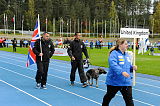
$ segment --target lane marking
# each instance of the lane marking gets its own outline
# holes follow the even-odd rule
[[[138,89],[134,88],[132,88],[133,90],[145,93],[156,96],[160,96],[159,94],[154,93],[143,90]],[[49,68],[52,69],[57,70],[57,71],[65,73],[70,73],[68,72],[57,69],[53,68]],[[11,63],[6,62],[4,63],[11,64],[17,66],[24,68],[24,67],[22,67],[22,66]],[[35,70],[28,68],[28,69],[32,70],[36,72]],[[99,80],[100,81],[105,83],[105,81]],[[77,74],[76,74],[77,76],[79,75]],[[51,75],[50,73],[49,75]],[[157,88],[159,88],[158,86]],[[0,61],[1,61],[1,60],[0,59]],[[4,61],[3,60],[3,62],[4,62]],[[22,60],[22,62],[23,62],[23,61]],[[26,69],[27,68],[25,68],[25,69]],[[69,80],[69,79],[68,78],[68,80]],[[155,87],[155,86],[154,85],[154,87]]]
[[[55,86],[51,84],[48,83],[46,84],[52,87],[60,90],[71,94],[79,97],[87,100],[91,102],[95,103],[99,105],[101,105],[101,103],[95,101],[86,97],[80,95],[73,92],[71,92],[62,88]],[[0,67],[0,68],[5,70],[16,74],[27,78],[30,79],[34,80],[34,78],[32,78],[23,74],[21,74],[17,72],[11,70],[3,67]]]
[[[52,105],[34,96],[19,88],[15,87],[15,86],[8,83],[6,81],[0,80],[2,82],[12,87],[25,94],[43,103],[49,106],[53,106]],[[1,66],[0,68],[2,68]]]
[[[136,100],[136,99],[133,99],[135,101],[139,102],[139,103],[146,104],[146,105],[153,106],[153,105],[142,101],[144,101]],[[107,91],[99,88],[92,87],[94,88],[106,92]],[[12,65],[18,66],[24,68],[25,68],[19,65],[12,64]],[[31,70],[36,72],[34,69],[28,68],[27,69]],[[56,76],[51,74],[47,74],[51,76]],[[117,96],[121,96],[122,97],[122,95],[119,95],[117,94]],[[62,79],[62,77],[57,77],[57,78],[61,78]],[[66,79],[66,80],[69,80],[69,79]],[[6,61],[5,63],[7,63]],[[10,62],[9,64],[11,64]],[[16,74],[17,72],[15,72]],[[65,79],[64,77],[63,79]],[[33,79],[33,80],[35,80]],[[1,68],[1,67],[0,67]],[[26,69],[26,68],[25,69]],[[23,74],[22,74],[23,75]]]
[[[1,51],[7,53],[8,54],[12,54],[13,55],[14,53],[15,56],[12,56],[12,57],[20,59],[23,59],[21,58],[16,57],[16,55],[20,55],[17,53],[16,53]],[[148,80],[160,82],[160,81],[152,79],[150,79],[142,77],[137,77],[139,78]],[[54,60],[54,59],[51,59],[51,62],[53,60],[53,61],[59,63],[67,65],[66,64],[67,63],[60,62],[58,61],[54,61]],[[53,66],[63,67],[65,66],[56,65],[51,63],[49,64]],[[143,85],[147,85],[148,84],[144,84],[140,82],[135,82]],[[20,57],[22,57],[25,58],[23,57],[28,55],[21,54],[21,55],[25,55]],[[151,87],[154,87],[154,85],[152,86],[151,84]],[[2,55],[5,56],[9,56],[7,55]],[[71,64],[67,64],[68,65],[69,65]],[[67,68],[69,67],[64,67]],[[106,75],[101,75],[104,76]],[[4,57],[3,56],[3,58],[4,58]],[[26,56],[26,58],[27,58],[27,57]]]

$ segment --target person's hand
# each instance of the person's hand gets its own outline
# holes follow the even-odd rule
[[[125,77],[130,77],[130,75],[126,72],[122,72],[122,75]]]
[[[75,57],[73,56],[72,55],[71,60],[75,60]]]
[[[137,66],[135,66],[137,65],[133,66],[133,70],[137,70]]]
[[[40,53],[39,56],[43,56],[43,53]]]
[[[90,58],[85,59],[89,62],[88,63],[90,62],[89,59]]]

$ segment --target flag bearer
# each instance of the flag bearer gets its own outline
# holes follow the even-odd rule
[[[47,76],[49,64],[50,59],[52,56],[54,52],[55,51],[54,46],[51,39],[50,40],[50,35],[48,33],[44,33],[42,38],[37,40],[35,43],[33,50],[33,51],[36,55],[37,70],[36,77],[35,76],[37,84],[36,87],[39,88],[41,87],[42,89],[46,89]]]

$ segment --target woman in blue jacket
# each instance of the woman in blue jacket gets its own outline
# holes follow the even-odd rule
[[[131,60],[129,56],[125,51],[127,50],[128,46],[127,41],[123,39],[118,39],[116,42],[116,46],[112,47],[110,52],[108,62],[109,60],[109,71],[106,78],[107,92],[104,97],[103,100],[102,106],[108,106],[111,100],[116,94],[119,90],[120,91],[125,101],[126,105],[127,106],[134,106],[132,95],[132,87],[131,72],[134,70],[132,69],[137,70],[137,66],[132,66],[131,64]]]

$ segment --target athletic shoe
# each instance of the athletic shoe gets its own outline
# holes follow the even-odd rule
[[[36,86],[37,89],[40,88],[41,84],[39,83],[37,83]]]
[[[88,86],[86,83],[83,83],[82,87],[84,88]]]
[[[47,89],[46,86],[47,85],[43,85],[42,84],[41,89]]]
[[[71,82],[70,86],[74,86],[74,81],[71,81]]]

